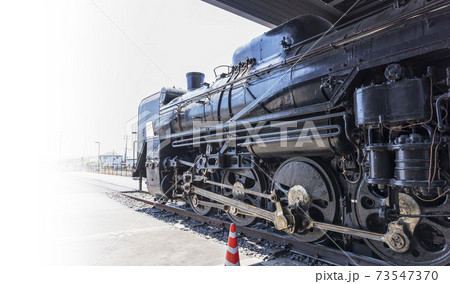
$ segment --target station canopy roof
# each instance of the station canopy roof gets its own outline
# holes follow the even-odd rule
[[[203,1],[258,23],[268,27],[272,28],[300,15],[309,14],[318,15],[334,24],[357,0],[265,0],[203,0]],[[363,16],[387,5],[392,4],[393,0],[360,0],[339,23],[340,24]]]

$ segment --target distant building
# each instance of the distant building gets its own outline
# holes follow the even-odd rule
[[[122,161],[122,156],[117,154],[111,153],[113,152],[109,152],[99,156],[100,158],[101,165],[105,166],[109,166],[120,165],[120,164]]]
[[[127,158],[126,165],[127,168],[131,169],[136,161],[136,159],[131,158]]]

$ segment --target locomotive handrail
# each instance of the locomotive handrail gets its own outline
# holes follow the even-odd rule
[[[334,137],[340,135],[342,131],[342,127],[339,125],[328,125],[330,126],[326,126],[313,128],[308,129],[308,130],[312,129],[321,130],[330,130],[337,129],[337,131],[329,133],[321,134],[316,134],[304,136],[293,137],[285,138],[284,141],[289,141],[306,139],[315,138],[313,139],[320,138],[329,138]],[[273,139],[257,141],[245,142],[237,145],[243,147],[259,144],[257,143],[269,143],[278,142],[282,139]],[[300,132],[306,130],[304,129],[300,129],[298,130],[291,131],[294,133],[295,132]]]
[[[138,177],[143,176],[142,174],[143,172],[145,177],[145,164],[147,153],[147,142],[144,142],[140,153],[137,159],[136,166],[132,174],[132,177]]]
[[[222,65],[216,66],[213,70],[215,77],[216,78],[218,77],[216,71],[217,69],[223,67],[227,67],[228,69],[227,75],[228,74],[230,73],[230,69],[233,67],[228,65],[222,64]]]
[[[163,137],[167,139],[172,138],[182,137],[188,135],[199,135],[206,132],[222,130],[225,128],[236,127],[243,127],[247,124],[263,121],[268,121],[275,118],[274,114],[256,117],[245,121],[240,121],[235,124],[231,124],[227,123],[217,126],[209,128],[203,128],[186,133],[186,132],[173,135],[169,137]],[[334,113],[318,116],[291,121],[285,121],[273,124],[272,127],[278,127],[282,126],[287,125],[294,122],[297,123],[302,122],[319,120],[340,117],[342,117],[347,113],[343,112]],[[293,115],[292,109],[288,111],[283,112],[288,115],[282,115],[281,116],[279,112],[276,119],[280,119],[287,118],[291,116],[295,116],[295,111]],[[180,143],[192,142],[192,141],[197,138],[191,137],[190,138],[177,140],[173,142],[174,146]],[[234,134],[249,131],[245,128],[243,129],[239,129],[226,132],[232,135]],[[201,138],[207,138],[216,136],[216,134],[211,134],[202,136]],[[251,129],[255,131],[263,128],[266,126],[257,126]]]
[[[337,125],[329,125],[325,126],[322,126],[310,128],[305,128],[287,131],[286,130],[285,134],[291,134],[300,133],[304,131],[317,130],[317,131],[324,130],[330,130],[337,129],[337,131],[332,133],[305,136],[293,137],[286,138],[287,142],[288,141],[296,139],[317,138],[328,138],[336,136],[341,133],[341,126]],[[187,142],[184,140],[173,141],[172,145],[174,147],[182,147],[189,146],[193,144],[218,143],[228,141],[234,141],[247,139],[255,137],[252,134],[247,136],[225,137],[221,139],[210,140],[198,141],[193,141]],[[281,134],[278,132],[271,132],[257,135],[260,137],[268,137],[275,136]],[[253,142],[246,142],[237,145],[243,147],[249,145],[257,144],[259,141]],[[260,142],[265,142],[269,143],[270,142],[279,141],[280,139],[275,140],[269,140],[267,141],[263,140]],[[189,138],[185,140],[190,140]],[[180,142],[176,144],[175,142]]]

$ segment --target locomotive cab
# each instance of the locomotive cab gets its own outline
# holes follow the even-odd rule
[[[156,159],[158,151],[157,147],[159,141],[155,138],[153,130],[153,123],[159,116],[159,109],[160,91],[149,96],[142,100],[138,108],[138,123],[137,158],[136,167],[133,172],[133,177],[147,178],[148,174],[146,170],[147,159]]]

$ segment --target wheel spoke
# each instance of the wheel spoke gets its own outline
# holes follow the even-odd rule
[[[260,200],[260,198],[251,196],[252,195],[246,195],[244,201],[247,200],[253,205],[255,206],[255,205],[259,204]]]
[[[295,211],[301,215],[305,212],[312,219],[318,221],[332,223],[336,221],[338,211],[337,196],[337,190],[332,179],[323,167],[318,163],[311,159],[304,157],[295,157],[284,162],[277,170],[273,177],[275,190],[281,190],[278,188],[282,186],[283,195],[287,196],[292,194],[292,198],[300,202],[308,200],[312,201],[301,204],[302,208]],[[299,241],[308,242],[312,242],[323,241],[326,237],[322,230],[313,229],[295,233],[291,236]],[[288,203],[292,203],[293,201],[288,200]]]
[[[198,214],[204,216],[208,215],[212,215],[216,213],[216,209],[211,207],[198,204],[198,202],[194,202],[194,200],[199,200],[211,202],[210,201],[209,199],[199,195],[195,194],[188,197],[187,200],[193,210]],[[211,174],[210,178],[214,181],[218,181],[220,180],[218,174]],[[205,186],[205,189],[211,191],[211,192],[215,192],[215,186],[209,185]]]
[[[440,231],[449,242],[450,240],[450,233],[449,226],[445,226],[441,224],[443,223],[437,222],[435,222],[437,221],[430,218],[421,218],[419,224],[427,224],[431,226],[432,227],[434,227]]]
[[[304,188],[306,188],[308,192],[308,193],[311,197],[312,200],[326,200],[328,201],[330,199],[326,185],[323,183],[320,184],[322,185],[312,185]]]
[[[227,170],[224,175],[223,183],[228,185],[235,186],[235,183],[238,182],[242,184],[246,190],[251,190],[257,192],[261,192],[261,182],[258,174],[253,170]],[[261,198],[250,194],[237,194],[236,196],[236,191],[230,190],[226,190],[226,195],[224,192],[224,195],[247,203],[260,208],[261,202]],[[229,218],[235,223],[240,226],[246,226],[251,224],[256,221],[256,217],[240,214],[234,215],[228,214]]]
[[[450,203],[445,203],[445,204],[438,206],[432,206],[434,207],[426,206],[422,206],[421,209],[421,213],[424,214],[450,214],[450,206],[446,205],[449,204],[450,204]]]
[[[381,209],[378,208],[374,208],[370,209],[364,209],[364,215],[361,216],[366,216],[366,217],[373,214],[379,214],[379,210]]]
[[[408,251],[404,253],[398,253],[392,250],[383,243],[372,241],[366,239],[365,241],[374,252],[384,259],[390,262],[401,265],[438,265],[447,264],[450,253],[449,247],[450,233],[450,222],[445,222],[444,217],[434,218],[427,218],[421,217],[410,239],[410,247]],[[385,200],[386,191],[382,191],[378,192],[379,189],[375,187],[371,189],[363,182],[353,198],[358,202],[353,203],[355,215],[360,227],[375,232],[378,230],[379,234],[387,227],[387,223],[377,217],[379,208],[385,204]],[[400,198],[406,206],[415,207],[420,209],[420,214],[444,214],[450,212],[448,205],[444,202],[442,205],[428,204],[423,202],[406,193],[401,192]]]

